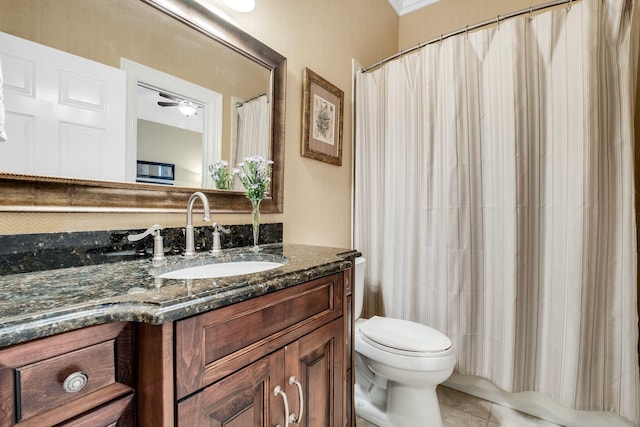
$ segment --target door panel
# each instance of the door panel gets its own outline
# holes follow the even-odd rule
[[[299,425],[305,427],[322,427],[341,426],[343,422],[343,375],[344,371],[343,360],[343,324],[342,319],[338,319],[301,338],[297,341],[286,347],[285,376],[287,380],[293,375],[300,382],[304,398],[302,419]],[[300,406],[298,389],[296,385],[287,383],[286,388],[289,399],[290,412],[298,416]]]
[[[178,426],[183,427],[203,426],[216,427],[243,427],[250,426],[261,427],[273,426],[277,424],[284,425],[284,412],[282,408],[282,403],[273,397],[273,389],[282,382],[284,361],[284,354],[282,350],[257,361],[243,369],[216,383],[178,404]]]

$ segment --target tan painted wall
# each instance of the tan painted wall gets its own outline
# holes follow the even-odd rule
[[[145,120],[138,119],[137,128],[138,133],[137,160],[175,164],[175,180],[172,185],[190,187],[200,187],[202,180],[201,168],[202,138],[202,133]]]
[[[351,93],[352,81],[351,61],[353,57],[365,65],[397,51],[399,17],[386,0],[258,0],[256,9],[249,14],[231,13],[221,0],[212,0],[246,31],[283,55],[287,58],[286,136],[284,214],[263,215],[263,221],[284,222],[284,241],[343,247],[350,246],[351,221],[352,135]],[[300,157],[302,86],[302,72],[307,66],[345,92],[343,165],[339,167]],[[0,234],[95,230],[145,227],[158,222],[167,227],[184,226],[185,214],[70,213],[5,213],[0,213]],[[232,224],[250,223],[249,214],[227,214],[214,217],[215,221]],[[134,19],[135,15],[130,13],[122,19]],[[76,0],[58,0],[72,5]],[[109,38],[111,34],[100,34],[101,38]],[[62,42],[73,43],[75,39],[71,38]],[[15,0],[1,0],[5,5]],[[56,10],[62,4],[56,2]]]
[[[285,241],[311,244],[349,246],[351,229],[352,143],[352,114],[351,109],[352,57],[365,65],[395,52],[397,48],[398,16],[386,0],[256,0],[256,11],[247,15],[237,14],[230,15],[238,21],[238,25],[288,58],[287,93],[284,220]],[[343,165],[339,167],[300,156],[302,95],[302,75],[306,66],[344,91]]]

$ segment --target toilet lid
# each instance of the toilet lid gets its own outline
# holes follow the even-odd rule
[[[435,353],[447,350],[452,346],[450,339],[445,335],[438,331],[425,325],[405,320],[374,316],[362,324],[359,329],[361,334],[373,342],[389,348],[399,350],[404,352],[427,353]]]

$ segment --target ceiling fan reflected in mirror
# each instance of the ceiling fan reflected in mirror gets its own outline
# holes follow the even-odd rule
[[[203,107],[191,101],[186,99],[180,98],[176,96],[162,92],[158,92],[159,95],[164,98],[170,99],[172,101],[158,101],[157,104],[162,107],[178,107],[179,111],[184,115],[188,117],[197,114],[197,109]]]

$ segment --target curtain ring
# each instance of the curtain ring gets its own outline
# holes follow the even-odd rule
[[[500,15],[497,15],[496,18],[496,26],[500,27],[499,26],[500,20]]]
[[[443,41],[443,35],[441,32],[440,37],[440,43],[444,42]]]
[[[468,33],[469,29],[468,31],[469,26],[467,24],[465,27],[465,33],[468,38]]]

